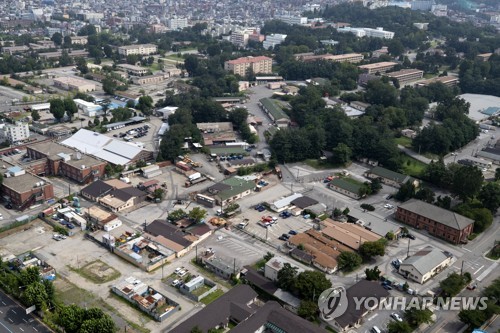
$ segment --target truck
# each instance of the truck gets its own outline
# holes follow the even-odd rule
[[[202,177],[200,173],[200,177],[193,180],[187,180],[185,183],[185,187],[189,187],[196,184],[203,182],[207,180],[207,178],[203,176]]]
[[[194,173],[188,176],[188,180],[192,182],[193,181],[197,179],[202,177],[201,173],[197,172],[195,173]]]

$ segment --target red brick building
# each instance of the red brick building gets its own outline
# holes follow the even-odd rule
[[[418,229],[422,229],[427,231],[432,235],[443,239],[451,243],[458,244],[466,241],[468,236],[473,232],[474,220],[468,218],[459,214],[416,199],[411,199],[398,207],[396,214],[396,219],[402,222]]]
[[[2,185],[0,187],[0,192],[4,201],[11,205],[14,209],[22,211],[33,205],[41,204],[54,197],[54,192],[52,184],[30,173],[18,166],[14,166],[4,161],[0,169],[4,177]]]
[[[28,166],[29,171],[38,175],[57,176],[66,177],[79,183],[86,184],[100,178],[104,175],[107,162],[100,160],[88,155],[83,154],[56,142],[49,141],[32,145],[27,147],[27,156],[33,160]]]

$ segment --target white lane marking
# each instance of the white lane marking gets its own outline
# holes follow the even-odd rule
[[[34,330],[38,332],[38,331],[34,326],[33,328]]]
[[[493,264],[488,268],[484,271],[482,273],[479,277],[475,278],[479,281],[482,281],[486,276],[498,266],[498,262],[496,262]]]
[[[7,305],[6,304],[3,300],[2,303],[3,305]]]
[[[475,275],[481,270],[485,267],[484,266],[483,264],[479,269],[474,272],[473,275]]]
[[[378,316],[378,314],[374,314],[373,316],[368,318],[367,320],[370,321],[374,318]]]
[[[23,318],[23,321],[27,323],[28,321],[27,320]]]
[[[8,332],[13,333],[13,331],[12,331],[0,321],[0,325],[2,325]]]
[[[16,314],[17,314],[14,309],[11,309],[12,312]]]
[[[13,320],[10,318],[7,319],[12,323],[13,323]]]
[[[24,332],[24,331],[25,330],[20,327],[19,329]]]

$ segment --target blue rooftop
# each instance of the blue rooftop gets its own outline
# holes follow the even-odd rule
[[[488,107],[488,108],[480,112],[484,114],[491,116],[495,115],[500,112],[500,107]]]

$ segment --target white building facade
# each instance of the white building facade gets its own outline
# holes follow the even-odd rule
[[[18,122],[14,124],[4,124],[0,129],[0,137],[4,140],[8,141],[12,143],[28,139],[30,135],[28,123]]]

